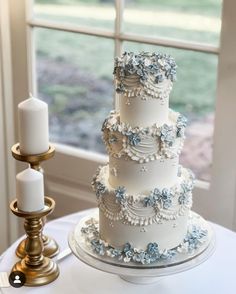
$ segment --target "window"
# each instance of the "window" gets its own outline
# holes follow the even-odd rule
[[[112,108],[113,86],[112,79],[113,59],[115,55],[120,55],[122,50],[141,51],[159,51],[169,53],[175,58],[179,67],[178,72],[178,81],[174,86],[171,96],[171,107],[175,110],[185,114],[188,118],[189,124],[187,131],[187,139],[181,157],[181,163],[194,171],[198,179],[209,181],[212,158],[212,139],[213,131],[218,47],[221,22],[220,18],[221,10],[221,0],[207,0],[194,3],[185,0],[149,1],[132,0],[128,1],[98,0],[83,1],[69,0],[35,0],[33,9],[34,15],[29,24],[35,28],[36,60],[38,95],[48,103],[50,108],[50,119],[51,141],[58,142],[98,152],[106,153],[101,137],[100,128],[104,119]]]

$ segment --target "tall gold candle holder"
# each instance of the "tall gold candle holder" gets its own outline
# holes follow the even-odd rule
[[[47,284],[53,281],[57,278],[59,274],[59,270],[57,264],[51,259],[43,255],[43,244],[42,235],[43,225],[42,218],[51,213],[54,209],[55,205],[55,201],[49,197],[45,197],[45,204],[44,209],[34,212],[24,212],[18,209],[17,204],[17,200],[12,201],[10,205],[11,211],[17,216],[25,219],[24,226],[27,237],[25,241],[25,257],[14,265],[11,272],[17,271],[24,272],[26,279],[25,286],[38,286]]]
[[[11,151],[12,151],[12,155],[16,160],[24,162],[29,163],[32,169],[34,169],[43,173],[43,170],[41,166],[41,162],[49,159],[53,157],[55,153],[55,149],[53,145],[51,143],[47,152],[39,154],[34,155],[30,155],[22,154],[20,150],[20,144],[18,143],[14,145],[13,144]],[[43,245],[43,255],[51,258],[55,256],[59,253],[59,247],[55,240],[48,236],[44,235],[42,235]],[[25,239],[21,241],[16,250],[16,255],[21,258],[24,258],[26,254],[25,249],[25,243]],[[46,220],[44,217],[43,221],[43,225],[45,224]]]

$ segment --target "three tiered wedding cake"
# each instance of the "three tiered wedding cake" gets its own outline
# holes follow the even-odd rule
[[[114,71],[116,87],[116,91],[120,97],[120,111],[112,111],[102,126],[103,137],[109,156],[109,163],[105,166],[99,168],[93,180],[92,185],[98,199],[99,213],[99,226],[95,223],[91,223],[82,230],[85,234],[92,234],[91,245],[97,254],[115,257],[126,262],[136,262],[144,264],[155,262],[161,259],[172,258],[179,248],[187,244],[188,247],[195,248],[202,242],[207,232],[201,228],[188,226],[189,213],[192,205],[192,192],[194,180],[192,172],[179,165],[179,155],[183,145],[186,120],[182,115],[169,109],[169,95],[176,77],[176,64],[173,58],[164,54],[143,52],[137,55],[131,52],[125,52],[120,58],[116,58]]]

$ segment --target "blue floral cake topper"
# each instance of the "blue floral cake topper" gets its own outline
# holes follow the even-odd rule
[[[136,54],[132,52],[124,52],[120,58],[115,58],[114,74],[121,83],[118,83],[116,91],[119,93],[125,92],[125,87],[121,80],[127,77],[134,74],[138,75],[140,79],[140,83],[143,84],[148,80],[148,76],[154,76],[154,83],[158,84],[164,81],[164,79],[168,79],[172,82],[176,80],[176,72],[177,66],[174,59],[170,56],[166,54],[159,53],[155,53],[143,52]]]

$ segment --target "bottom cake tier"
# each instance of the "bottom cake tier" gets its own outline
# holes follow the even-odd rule
[[[133,240],[125,243],[120,247],[113,246],[108,242],[103,240],[99,232],[100,223],[99,222],[99,216],[97,211],[90,214],[89,216],[82,219],[75,229],[74,235],[76,247],[76,252],[82,250],[83,252],[82,257],[86,252],[91,262],[91,257],[93,257],[104,262],[116,265],[123,266],[128,263],[130,267],[136,266],[146,268],[152,265],[159,267],[163,267],[181,263],[195,257],[206,249],[210,243],[213,237],[211,228],[208,224],[202,217],[191,211],[189,212],[189,216],[187,222],[187,230],[185,236],[178,245],[170,249],[161,249],[156,242],[150,242],[150,240],[144,239],[143,242],[144,246],[140,247],[134,246]]]

